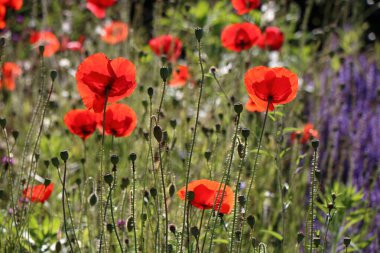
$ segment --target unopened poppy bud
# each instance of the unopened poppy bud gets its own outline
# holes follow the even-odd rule
[[[5,44],[5,39],[6,38],[2,37],[0,39],[0,45],[2,48]]]
[[[162,132],[162,128],[158,125],[156,125],[153,130],[153,132],[154,136],[158,143],[159,141],[159,144],[162,140],[162,136],[163,136]]]
[[[35,153],[34,156],[36,161],[39,161],[40,155],[39,153]]]
[[[248,138],[250,134],[250,130],[247,128],[243,128],[241,132],[242,132],[242,136],[246,139]]]
[[[330,202],[327,204],[327,206],[330,212],[334,207],[334,203]]]
[[[150,86],[147,90],[148,96],[151,97],[152,97],[154,93],[154,89],[151,87]]]
[[[315,139],[313,139],[312,142],[312,147],[315,149],[313,150],[317,150],[319,145],[319,140]]]
[[[190,230],[191,230],[191,234],[196,238],[198,238],[199,234],[199,230],[197,226],[192,226]]]
[[[127,220],[127,228],[130,233],[132,231],[134,226],[134,222],[132,217],[129,217]]]
[[[171,119],[170,121],[170,125],[174,130],[176,128],[177,124],[177,123],[176,119]]]
[[[52,164],[57,168],[58,168],[60,163],[59,164],[59,159],[57,157],[53,157],[51,160]]]
[[[157,195],[157,189],[153,187],[150,189],[150,193],[153,198],[155,198]]]
[[[137,155],[135,153],[131,153],[129,156],[129,159],[133,162],[137,159]]]
[[[234,111],[238,114],[240,114],[243,110],[243,105],[240,103],[235,103],[234,106]]]
[[[189,3],[185,3],[184,8],[185,6],[185,11],[188,12],[190,11],[191,5]]]
[[[207,161],[209,161],[211,157],[212,153],[212,152],[208,150],[209,151],[205,151],[204,155]]]
[[[44,182],[45,187],[47,187],[51,182],[51,180],[46,178],[45,177]]]
[[[0,118],[0,126],[4,129],[6,125],[7,122],[5,118]]]
[[[211,66],[213,67],[210,67],[210,73],[214,75],[215,75],[217,68],[215,66]]]
[[[172,232],[175,236],[176,232],[176,225],[174,224],[169,224],[169,231]]]
[[[235,236],[237,241],[240,241],[241,239],[241,231],[239,230],[235,232]]]
[[[113,177],[112,174],[106,174],[105,176],[104,174],[104,179],[107,184],[110,185],[111,185],[113,181]]]
[[[169,76],[170,72],[169,74],[169,68],[165,66],[161,67],[160,71],[160,75],[164,82],[165,81],[166,81]]]
[[[107,232],[108,231],[110,233],[112,233],[113,229],[113,224],[109,223],[106,225]]]
[[[39,47],[39,51],[42,56],[43,54],[45,49],[44,45],[40,45]]]
[[[118,164],[119,160],[119,156],[114,154],[110,157],[111,162],[114,166]]]
[[[317,249],[320,245],[321,239],[319,238],[321,237],[314,237],[313,240],[313,242]]]
[[[48,166],[49,168],[50,162],[49,160],[44,160],[44,164],[47,170]]]
[[[300,244],[303,240],[305,236],[303,232],[298,232],[297,235],[297,243]]]
[[[240,158],[244,158],[245,157],[244,146],[243,144],[239,143],[237,149],[238,149],[238,153]]]
[[[255,223],[255,219],[253,215],[251,215],[247,217],[247,222],[248,224],[251,228],[252,230]]]
[[[238,198],[238,201],[241,206],[245,205],[246,201],[246,199],[244,195],[240,195]]]
[[[169,196],[172,197],[174,196],[175,191],[175,187],[173,183],[171,183],[169,187]]]
[[[346,248],[347,247],[349,246],[351,242],[351,238],[349,237],[345,237],[343,240],[343,242]]]
[[[217,133],[218,131],[218,134],[221,130],[221,125],[220,124],[216,124],[215,127]]]
[[[200,42],[203,36],[203,29],[199,27],[195,28],[195,34],[196,38],[198,41],[199,42]]]
[[[63,161],[67,161],[69,157],[69,155],[68,151],[65,150],[65,151],[60,152],[60,156]]]
[[[57,71],[56,70],[52,70],[50,73],[50,76],[53,82],[54,82],[57,76]]]
[[[130,182],[129,178],[122,178],[121,183],[121,189],[123,189],[123,190],[127,188],[129,186]]]
[[[188,191],[187,196],[187,200],[190,201],[194,200],[195,196],[195,193],[192,191]]]
[[[96,205],[97,201],[98,201],[98,197],[97,197],[96,193],[92,193],[89,198],[89,204],[92,206]]]
[[[61,252],[62,248],[62,245],[60,241],[57,241],[55,245],[55,252]]]
[[[16,139],[17,141],[19,134],[20,133],[16,130],[13,130],[15,131],[12,131],[12,135],[15,141]]]

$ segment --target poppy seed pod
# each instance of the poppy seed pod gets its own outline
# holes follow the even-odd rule
[[[247,140],[247,138],[248,138],[250,134],[250,130],[247,128],[243,128],[241,132],[243,137]]]
[[[119,161],[119,156],[114,154],[110,156],[112,157],[110,158],[111,162],[113,165],[117,165]]]
[[[173,196],[175,192],[175,186],[172,182],[169,187],[169,196],[172,197],[173,197]]]
[[[187,200],[190,201],[194,200],[195,196],[195,193],[192,191],[188,191],[187,196]]]
[[[163,137],[162,128],[158,125],[156,125],[153,130],[153,132],[154,136],[157,141],[158,142],[160,143],[161,142]]]
[[[349,246],[351,242],[351,238],[349,237],[345,237],[343,241],[343,242],[346,248],[347,247]]]
[[[53,82],[54,82],[57,76],[57,71],[56,70],[52,70],[50,73],[50,76]]]
[[[127,188],[129,186],[130,182],[129,178],[122,178],[121,187],[123,190]]]
[[[209,161],[211,157],[212,153],[209,149],[208,151],[205,151],[204,155],[207,161]]]
[[[110,185],[111,185],[113,181],[113,177],[112,174],[106,174],[105,176],[104,174],[104,179],[107,184]]]
[[[51,182],[51,180],[46,178],[44,180],[44,185],[47,187]]]
[[[63,161],[67,161],[69,157],[69,155],[68,151],[65,150],[65,151],[60,152],[60,156]]]
[[[12,133],[12,137],[13,135],[14,140],[17,140],[19,135],[19,132],[17,130],[13,130]]]
[[[98,197],[97,197],[96,193],[92,193],[89,198],[89,204],[92,206],[96,205],[97,201],[98,201]]]
[[[199,27],[195,28],[195,36],[198,42],[200,42],[203,36],[203,29]]]
[[[169,68],[165,66],[164,66],[162,67],[161,67],[160,71],[160,75],[164,82],[165,81],[168,79],[169,75]]]
[[[150,86],[147,90],[148,96],[151,97],[152,97],[154,93],[154,89],[151,87]]]
[[[60,163],[59,164],[59,159],[57,157],[53,157],[51,160],[52,164],[57,168],[59,167]]]
[[[300,244],[303,240],[305,236],[303,232],[298,232],[297,235],[297,243]]]
[[[4,129],[6,125],[7,122],[5,118],[0,118],[0,126]]]
[[[113,229],[114,229],[113,224],[109,223],[106,225],[107,232],[108,231],[110,233],[112,233]]]
[[[47,170],[48,166],[49,168],[50,162],[49,160],[44,160],[44,164]]]
[[[174,129],[176,128],[177,124],[177,123],[176,119],[171,119],[170,122],[171,127]]]
[[[176,225],[174,224],[169,224],[169,231],[171,231],[175,236],[176,232]]]
[[[234,111],[238,114],[240,114],[243,110],[243,105],[240,103],[235,103],[234,106]]]
[[[313,150],[317,150],[319,145],[319,140],[315,139],[313,140],[312,141],[312,147],[315,149]]]
[[[321,240],[320,237],[314,237],[313,240],[314,245],[318,248],[320,245]]]
[[[0,47],[3,47],[5,44],[5,39],[6,38],[2,37],[0,39]]]
[[[135,153],[131,153],[129,156],[129,159],[133,162],[137,159],[137,155]]]
[[[252,230],[255,223],[255,219],[253,215],[251,215],[247,217],[247,222],[248,224],[251,228]]]
[[[157,195],[157,189],[153,187],[150,189],[150,194],[154,199]]]
[[[39,51],[41,55],[43,55],[45,50],[45,46],[41,45],[37,48],[39,48]]]
[[[199,230],[197,226],[192,226],[190,230],[191,230],[191,234],[196,238],[198,238],[199,234]]]

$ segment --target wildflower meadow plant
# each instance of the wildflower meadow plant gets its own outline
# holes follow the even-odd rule
[[[165,1],[90,0],[82,1],[34,1],[0,0],[0,158],[0,252],[142,252],[167,253],[178,252],[281,253],[376,252],[380,250],[378,222],[379,185],[379,72],[377,31],[372,22],[380,6],[368,2],[325,1],[303,4],[298,1],[229,0]]]

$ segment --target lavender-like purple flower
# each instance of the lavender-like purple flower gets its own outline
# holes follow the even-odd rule
[[[121,219],[120,218],[117,222],[117,226],[119,229],[124,231],[126,227],[126,221]]]

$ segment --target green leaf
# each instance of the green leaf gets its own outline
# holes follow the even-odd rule
[[[268,234],[272,236],[281,241],[283,240],[283,236],[276,232],[271,230],[260,230],[260,232]]]

